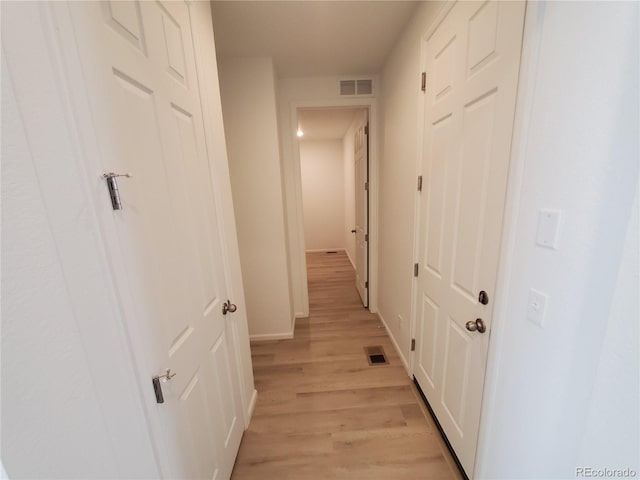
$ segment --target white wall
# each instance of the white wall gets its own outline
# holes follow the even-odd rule
[[[417,147],[419,142],[418,119],[418,108],[421,103],[422,95],[419,90],[421,37],[441,7],[444,2],[425,2],[419,6],[401,37],[386,60],[381,76],[381,112],[380,201],[379,312],[399,347],[406,363],[409,359],[412,274],[414,259],[413,247],[414,233],[414,219],[417,173]],[[403,318],[402,324],[398,319],[398,314]]]
[[[241,261],[249,327],[251,338],[291,337],[293,316],[288,267],[286,228],[276,107],[274,70],[271,58],[246,58],[220,59],[219,64],[221,98]]]
[[[339,250],[345,248],[345,199],[344,164],[342,140],[302,140],[300,144],[300,160],[303,200],[305,247],[307,251],[321,250]]]
[[[640,420],[639,377],[638,366],[640,362],[639,348],[640,336],[638,321],[640,314],[638,295],[640,284],[638,268],[640,264],[639,211],[639,198],[637,190],[630,217],[619,270],[615,284],[612,304],[609,314],[595,380],[585,428],[582,437],[577,464],[598,466],[617,465],[625,465],[640,472],[640,466],[638,462]],[[602,442],[608,438],[616,438],[613,442]]]
[[[278,79],[278,103],[280,140],[286,201],[287,229],[292,290],[295,315],[299,317],[308,315],[308,301],[303,224],[302,199],[297,137],[295,137],[295,112],[298,107],[325,106],[361,106],[370,108],[370,163],[373,167],[370,176],[370,194],[375,197],[378,188],[377,167],[377,101],[375,97],[365,97],[347,98],[338,96],[338,80],[343,77],[295,78]],[[372,220],[370,227],[370,257],[377,257],[377,204],[374,200],[370,207]],[[370,266],[370,310],[377,311],[376,293],[377,289],[377,258],[372,258]],[[374,78],[374,89],[377,89],[377,76],[373,75],[367,78]]]
[[[525,60],[521,72],[503,261],[492,334],[476,474],[476,478],[576,478],[576,467],[631,468],[638,472],[639,433],[638,272],[638,142],[639,74],[638,3],[589,3],[552,2],[528,5],[525,33]],[[539,209],[552,208],[562,211],[559,248],[555,250],[535,246]],[[529,288],[540,289],[549,296],[543,329],[525,319]]]

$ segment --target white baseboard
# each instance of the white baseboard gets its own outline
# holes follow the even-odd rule
[[[249,335],[250,341],[262,341],[275,340],[290,339],[294,338],[294,334],[292,330],[291,332],[281,333],[269,334],[265,334]]]
[[[245,419],[245,430],[248,428],[255,409],[257,401],[257,397],[258,393],[256,389],[254,389],[247,409]]]
[[[345,251],[345,248],[339,247],[335,248],[331,248],[317,249],[310,249],[304,251],[307,253],[319,253],[334,252]]]
[[[345,248],[344,250],[354,269],[355,270],[356,268],[354,260],[352,258],[349,253],[347,249]]]
[[[295,313],[295,317],[296,319],[301,318],[305,318],[309,317],[309,313],[308,311],[306,312],[297,312]]]
[[[410,371],[409,365],[401,350],[388,325],[384,319],[380,312],[376,312],[378,317],[384,326],[388,335],[390,338],[400,358],[409,377],[413,376]]]

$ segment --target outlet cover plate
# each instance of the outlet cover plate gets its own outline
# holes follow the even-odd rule
[[[533,323],[541,327],[544,327],[544,323],[546,310],[546,306],[548,301],[548,295],[543,292],[534,289],[530,289],[527,307],[527,319]]]
[[[558,242],[561,214],[560,210],[544,209],[540,209],[539,214],[538,225],[536,237],[536,243],[540,246],[553,249],[558,249]]]

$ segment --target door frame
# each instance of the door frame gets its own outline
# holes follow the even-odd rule
[[[359,108],[367,110],[369,130],[368,141],[368,232],[369,236],[368,253],[368,278],[369,286],[368,291],[369,303],[368,310],[373,313],[378,313],[378,242],[379,192],[379,176],[377,138],[378,127],[377,106],[377,101],[375,97],[325,100],[307,100],[291,102],[289,111],[290,125],[298,126],[298,109],[304,109]],[[291,129],[290,135],[293,147],[293,162],[295,195],[294,202],[296,209],[297,236],[299,247],[300,275],[304,282],[303,289],[303,303],[306,307],[306,317],[309,313],[309,303],[304,230],[304,223],[299,142],[295,129]]]
[[[496,393],[500,368],[500,353],[503,347],[505,325],[508,321],[507,314],[507,307],[510,288],[510,273],[515,262],[514,251],[516,232],[518,225],[518,208],[521,198],[521,186],[524,180],[525,156],[528,134],[528,122],[535,90],[538,54],[542,39],[542,27],[545,7],[544,3],[523,0],[525,4],[523,35],[511,146],[500,249],[496,281],[496,292],[502,292],[494,298],[495,303],[487,352],[487,357],[474,471],[469,473],[471,478],[483,478],[484,457],[488,455],[491,447],[485,444],[484,439],[488,437],[500,413],[496,408],[498,400]],[[445,3],[432,23],[422,36],[420,52],[420,71],[426,71],[426,43],[457,2],[453,1]],[[419,108],[418,119],[418,154],[416,158],[416,176],[422,174],[423,137],[424,125],[424,108]],[[414,213],[414,237],[413,258],[416,263],[419,258],[419,245],[420,193],[416,191]],[[410,328],[411,338],[416,338],[417,328],[417,317],[416,302],[418,281],[414,277],[412,282]],[[413,376],[416,366],[417,350],[410,353],[409,376]],[[420,106],[424,105],[424,95],[420,92]]]

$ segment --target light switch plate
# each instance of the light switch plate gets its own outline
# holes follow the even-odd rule
[[[541,209],[539,213],[538,228],[537,230],[536,243],[541,246],[547,248],[558,249],[558,241],[561,213],[559,210],[545,209]]]
[[[527,307],[527,318],[533,323],[541,327],[544,327],[544,322],[548,298],[547,294],[534,289],[530,289]]]

